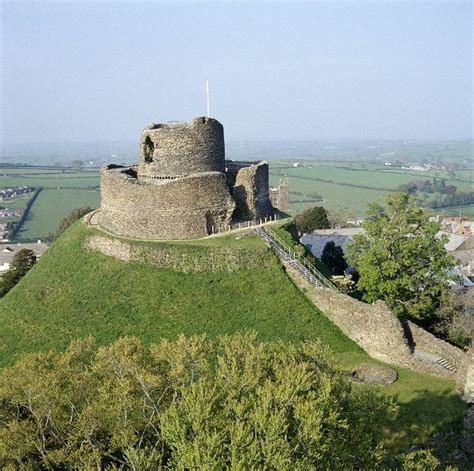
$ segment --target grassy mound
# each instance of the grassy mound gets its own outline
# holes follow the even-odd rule
[[[184,273],[139,262],[123,262],[94,251],[83,250],[85,239],[95,232],[76,222],[43,256],[38,263],[0,303],[0,361],[3,365],[11,363],[19,352],[43,350],[54,348],[65,349],[71,340],[93,334],[101,344],[110,343],[119,336],[132,335],[138,336],[146,343],[153,343],[164,337],[172,339],[183,333],[187,335],[205,333],[212,337],[247,329],[256,330],[263,339],[280,339],[294,341],[318,338],[331,346],[335,352],[356,362],[366,358],[365,353],[326,318],[318,312],[289,280],[274,256],[267,252],[273,262],[262,268],[232,272],[202,273]],[[250,248],[264,248],[263,242],[255,236],[237,239],[233,235],[188,243],[182,242],[172,243],[175,250],[215,248],[225,244],[235,250],[247,253]],[[171,243],[148,243],[148,245],[167,246]]]
[[[182,333],[187,335],[205,333],[211,337],[252,329],[256,331],[261,339],[297,342],[303,340],[319,340],[331,348],[342,367],[349,368],[362,361],[373,361],[310,303],[286,275],[276,258],[268,251],[270,262],[264,267],[226,272],[185,273],[140,262],[124,262],[84,248],[85,240],[96,232],[78,221],[41,257],[37,264],[6,297],[0,300],[0,365],[12,364],[21,352],[53,349],[64,350],[73,339],[93,335],[100,344],[107,344],[122,336],[137,336],[146,344],[156,343],[162,338],[176,339]],[[383,390],[395,397],[402,407],[396,423],[387,425],[387,430],[395,448],[422,442],[431,434],[460,419],[466,408],[454,393],[452,382],[398,368],[399,380]],[[199,241],[168,243],[146,243],[151,246],[173,245],[173,250],[214,249],[224,246],[247,254],[250,249],[265,249],[263,243],[256,237],[237,238],[232,235]]]

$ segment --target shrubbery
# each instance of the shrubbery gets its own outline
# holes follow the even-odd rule
[[[306,210],[301,213],[296,215],[294,219],[296,226],[297,230],[302,233],[306,232],[310,232],[319,229],[323,229],[330,228],[331,224],[329,220],[327,211],[323,207],[315,206],[311,208]]]
[[[64,353],[27,353],[13,366],[2,371],[0,377],[0,468],[5,469],[133,469],[148,470],[168,467],[175,469],[373,469],[387,463],[388,456],[383,444],[383,429],[395,414],[396,408],[392,401],[374,391],[359,387],[353,390],[346,377],[339,373],[327,351],[320,344],[306,343],[295,346],[280,342],[259,343],[253,334],[240,334],[211,341],[204,337],[181,338],[145,348],[136,338],[121,338],[110,346],[98,348],[91,338],[73,342]]]
[[[31,249],[21,249],[13,257],[9,268],[0,279],[0,298],[6,295],[20,280],[36,262],[36,255]]]
[[[94,210],[89,207],[82,207],[80,208],[76,208],[71,210],[60,222],[59,226],[55,233],[49,235],[49,239],[55,240],[64,233],[66,229],[78,220],[87,214]]]

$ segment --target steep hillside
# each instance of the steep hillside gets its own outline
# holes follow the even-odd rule
[[[99,233],[78,221],[43,256],[37,264],[7,296],[0,300],[0,366],[10,365],[21,352],[65,348],[72,339],[93,335],[104,345],[121,336],[138,336],[146,343],[153,343],[164,337],[174,339],[180,334],[207,334],[212,337],[248,329],[256,330],[261,338],[297,342],[303,340],[319,340],[330,347],[343,367],[348,369],[362,361],[373,361],[311,304],[289,279],[276,258],[256,236],[237,238],[233,235],[190,242],[148,243],[132,242],[136,254],[153,257],[155,264],[133,261],[126,262],[84,248],[90,237],[99,237]],[[397,422],[387,425],[388,439],[399,449],[425,440],[433,433],[460,419],[465,408],[454,392],[453,384],[448,381],[398,368],[399,380],[383,390],[394,396],[402,407]],[[158,249],[170,259],[191,260],[197,266],[208,261],[210,253],[220,254],[220,250],[232,251],[233,259],[246,261],[247,268],[228,267],[235,271],[204,271],[187,273],[157,266],[163,260],[156,256]]]
[[[229,272],[224,271],[193,273],[185,273],[140,262],[124,262],[98,252],[84,249],[85,240],[96,233],[79,222],[67,231],[45,254],[27,275],[0,303],[0,364],[9,364],[19,352],[53,348],[65,348],[72,339],[94,334],[101,343],[108,343],[120,336],[135,334],[150,344],[163,337],[174,338],[181,334],[206,333],[211,336],[229,333],[244,329],[255,329],[263,338],[295,341],[319,338],[352,363],[365,357],[364,352],[315,309],[285,275],[277,260],[256,236],[237,238],[230,236],[204,240],[200,242],[146,243],[139,247],[142,252],[158,247],[166,249],[174,258],[191,253],[196,260],[203,260],[205,254],[224,246],[236,253],[236,259],[244,257],[257,260],[256,267]],[[263,253],[267,261],[264,266],[258,259]]]

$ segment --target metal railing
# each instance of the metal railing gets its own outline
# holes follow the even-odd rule
[[[307,259],[303,256],[298,254],[271,230],[265,227],[258,227],[255,232],[267,243],[272,247],[281,260],[292,264],[303,277],[312,284],[329,288],[335,290],[339,290],[334,283],[333,283],[327,278]]]

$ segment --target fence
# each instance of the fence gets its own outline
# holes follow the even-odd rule
[[[320,272],[316,268],[310,261],[303,256],[298,254],[272,231],[265,227],[260,227],[256,229],[256,233],[266,242],[270,245],[282,261],[292,264],[298,271],[301,275],[311,283],[319,286],[323,286],[338,291],[338,287],[333,283]]]

